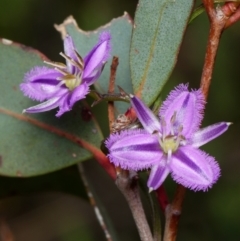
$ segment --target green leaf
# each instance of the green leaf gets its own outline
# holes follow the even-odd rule
[[[170,75],[175,65],[182,40],[194,2],[194,0],[140,0],[137,9],[134,22],[135,24],[132,41],[130,55],[130,64],[134,93],[138,96],[148,105],[152,104],[159,94]]]
[[[189,20],[188,24],[192,23],[194,19],[195,19],[199,16],[204,12],[205,12],[205,9],[202,3],[201,6],[200,4],[197,8],[196,7],[192,13],[190,18],[189,19]]]
[[[26,97],[19,89],[19,84],[21,83],[25,73],[35,66],[43,65],[44,56],[37,51],[25,46],[19,44],[15,44],[8,40],[0,39],[0,100],[0,174],[8,176],[22,176],[26,177],[50,172],[61,169],[92,157],[91,151],[96,156],[103,155],[98,148],[102,139],[102,134],[97,124],[92,116],[88,116],[88,108],[81,103],[76,104],[73,111],[66,113],[60,118],[55,118],[56,110],[44,113],[35,114],[29,115],[21,113],[23,109],[37,104]]]
[[[72,16],[68,17],[61,25],[55,25],[56,29],[61,33],[63,38],[66,34],[66,33],[70,34],[73,39],[77,49],[80,54],[84,56],[90,51],[93,45],[96,44],[100,32],[105,31],[110,31],[112,38],[112,47],[111,56],[108,62],[105,66],[104,70],[99,79],[95,85],[96,89],[101,93],[107,93],[108,89],[110,72],[110,67],[112,60],[112,56],[118,56],[119,60],[119,64],[117,69],[116,82],[115,86],[120,85],[126,92],[131,93],[133,92],[130,74],[129,59],[130,44],[131,40],[132,28],[132,23],[129,16],[126,12],[124,15],[118,18],[114,19],[106,25],[97,29],[96,31],[86,32],[80,29],[79,28],[75,20]],[[129,104],[123,103],[116,103],[118,113],[124,113]],[[118,90],[116,88],[116,93]]]
[[[87,200],[86,192],[83,184],[80,178],[79,172],[76,165],[48,174],[43,175],[35,177],[27,178],[20,178],[0,177],[0,198],[23,195],[28,195],[33,193],[46,192],[62,192],[67,193],[73,195],[79,196]]]

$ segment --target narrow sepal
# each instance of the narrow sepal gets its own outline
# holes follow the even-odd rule
[[[188,188],[196,191],[201,190],[205,191],[212,187],[212,186],[218,179],[220,175],[220,169],[218,163],[214,159],[214,158],[208,155],[204,152],[198,149],[194,148],[190,146],[181,146],[177,151],[177,152],[172,155],[172,159],[169,165],[173,179],[177,182]]]
[[[110,160],[115,166],[119,166],[124,169],[128,169],[136,171],[151,167],[153,165],[160,162],[162,156],[162,152],[159,145],[158,139],[156,135],[152,135],[144,130],[136,129],[138,130],[126,130],[119,133],[111,134],[109,138],[105,142],[107,149],[108,147],[109,152],[108,156]]]
[[[143,126],[145,130],[146,130],[150,133],[152,133],[156,131],[160,131],[161,127],[159,120],[157,118],[151,110],[138,98],[134,96],[131,96],[131,103],[133,107],[136,112],[137,116],[139,120]]]
[[[231,123],[224,122],[220,122],[201,129],[194,133],[190,141],[190,144],[194,147],[199,147],[203,145],[216,138],[225,132],[228,128]]]

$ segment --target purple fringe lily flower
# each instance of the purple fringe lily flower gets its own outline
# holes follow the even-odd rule
[[[199,90],[188,92],[188,85],[181,84],[174,90],[169,95],[160,109],[159,115],[160,121],[141,100],[134,96],[130,95],[131,103],[137,114],[137,117],[145,129],[125,130],[119,133],[112,134],[106,141],[106,145],[109,150],[108,156],[111,162],[122,168],[136,171],[148,168],[152,168],[148,181],[149,191],[156,190],[164,181],[170,172],[175,181],[186,187],[196,191],[201,190],[205,191],[213,185],[218,179],[220,175],[220,169],[218,164],[213,157],[198,148],[208,142],[217,137],[226,131],[231,123],[221,122],[202,129],[198,129],[203,117],[203,112],[205,103],[203,93]]]
[[[98,42],[87,55],[83,59],[77,52],[71,36],[67,35],[64,40],[64,53],[59,54],[64,57],[66,61],[66,65],[61,63],[44,61],[48,64],[56,68],[36,67],[29,71],[25,76],[24,81],[20,86],[20,88],[26,96],[34,100],[41,101],[46,101],[42,103],[24,110],[23,112],[32,113],[44,112],[59,107],[59,111],[55,116],[59,117],[64,113],[71,110],[75,102],[84,98],[89,92],[89,86],[93,84],[100,76],[103,68],[110,55],[111,48],[110,43],[111,37],[109,32],[103,32],[100,36]]]

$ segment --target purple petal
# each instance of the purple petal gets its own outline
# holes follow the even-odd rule
[[[60,101],[61,103],[61,98],[63,97],[59,96],[58,97],[54,97],[42,103],[32,107],[28,108],[22,111],[25,113],[36,113],[48,111],[54,109],[59,106]]]
[[[70,35],[66,35],[66,37],[64,39],[64,51],[65,55],[66,55],[71,58],[75,61],[78,62],[78,61],[75,51],[74,51],[76,48],[73,41],[72,37]],[[68,70],[70,73],[74,74],[75,72],[76,67],[72,65],[69,61],[66,61],[67,66]]]
[[[185,146],[179,148],[177,152],[173,154],[172,159],[169,165],[173,178],[177,182],[181,184],[186,187],[196,191],[201,190],[205,191],[209,188],[211,188],[213,184],[217,181],[220,175],[220,169],[218,164],[213,157],[209,156],[204,152],[198,149],[196,149],[190,146]]]
[[[103,66],[110,56],[111,47],[110,44],[111,36],[109,32],[102,32],[100,36],[98,42],[88,54],[84,59],[85,66],[83,76],[84,81],[86,78],[88,84],[91,85],[99,76],[99,70],[100,72]]]
[[[92,76],[88,77],[83,79],[83,82],[87,83],[89,86],[93,84],[100,76],[102,72],[102,68],[100,69],[96,69],[96,70]]]
[[[87,93],[89,92],[89,88],[87,84],[85,82],[77,87],[71,92],[63,98],[62,98],[60,103],[59,104],[59,110],[56,116],[59,117],[66,112],[70,111],[75,103],[79,100],[85,98]]]
[[[225,132],[228,128],[231,123],[221,122],[213,125],[211,125],[205,128],[203,128],[196,132],[192,137],[190,141],[191,146],[195,147],[199,147],[203,145],[216,138]]]
[[[145,130],[146,130],[150,133],[152,133],[155,131],[160,131],[161,128],[160,123],[156,116],[153,113],[141,100],[134,96],[131,96],[131,103],[136,112],[137,116],[139,120],[143,126]]]
[[[83,99],[84,99],[89,92],[89,87],[86,83],[82,83],[82,84],[75,88],[72,93],[71,96],[70,100],[69,101],[70,107],[72,107],[78,100]]]
[[[152,135],[143,130],[137,129],[139,130],[126,130],[119,133],[111,134],[109,138],[105,142],[107,149],[108,147],[109,152],[108,156],[111,162],[113,162],[115,166],[120,166],[124,169],[135,170],[135,171],[144,169],[152,166],[160,161],[162,156],[163,155],[156,135]]]
[[[68,94],[66,95],[62,98],[60,99],[59,104],[59,110],[56,115],[56,117],[59,117],[66,112],[70,111],[73,108],[70,105],[70,100],[71,96],[72,95]]]
[[[149,188],[149,191],[155,190],[160,187],[165,180],[168,175],[170,171],[167,165],[166,164],[166,160],[162,158],[161,163],[154,165],[151,170],[149,178],[147,184]]]
[[[169,95],[165,101],[164,101],[159,113],[161,117],[163,117],[167,124],[166,128],[167,134],[170,133],[172,125],[171,124],[171,119],[176,112],[176,119],[173,125],[176,134],[179,130],[183,126],[182,135],[188,138],[198,129],[203,117],[202,113],[204,108],[205,103],[203,94],[202,94],[201,90],[194,91],[188,92],[188,85],[181,84],[174,89],[176,90],[171,91]]]
[[[58,87],[59,81],[55,79],[63,75],[57,71],[56,70],[45,67],[35,67],[27,73],[26,74],[24,78],[24,81],[20,86],[21,91],[23,91],[24,95],[34,100],[42,101],[47,99],[62,88],[59,85]]]

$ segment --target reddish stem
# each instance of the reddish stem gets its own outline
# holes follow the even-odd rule
[[[236,3],[227,3],[221,8],[214,9],[214,5],[212,0],[203,0],[204,5],[210,21],[210,29],[207,47],[204,64],[200,86],[206,99],[207,99],[208,94],[212,76],[216,55],[219,44],[220,38],[223,30],[226,25],[227,21],[231,19],[230,17],[234,13],[235,9],[234,7]],[[176,239],[178,224],[182,208],[182,205],[186,190],[182,185],[178,185],[176,193],[172,204],[167,206],[166,211],[166,220],[164,236],[164,241],[175,241]],[[238,18],[236,14],[235,18]],[[238,14],[238,11],[235,13]]]
[[[156,191],[157,197],[160,207],[161,208],[164,213],[166,209],[166,208],[169,203],[167,194],[164,187],[161,185]]]
[[[206,9],[210,22],[210,29],[207,47],[205,58],[200,86],[206,99],[207,99],[208,94],[210,86],[213,70],[214,65],[217,51],[219,44],[220,39],[222,32],[226,26],[226,24],[230,24],[229,26],[231,25],[231,21],[235,21],[234,17],[236,9],[240,4],[240,3],[232,2],[225,3],[221,8],[219,7],[215,9],[214,8],[213,1],[211,0],[203,0],[203,3]],[[233,19],[230,21],[232,15]]]
[[[186,188],[181,185],[178,185],[175,196],[173,202],[166,207],[166,211],[165,213],[166,217],[165,230],[164,234],[163,241],[172,241],[176,240],[177,231],[178,227],[178,224],[181,213],[183,201],[186,192]],[[166,229],[167,226],[167,231]]]
[[[111,67],[110,74],[109,85],[108,92],[109,94],[114,93],[115,83],[116,74],[118,63],[118,57],[114,56],[113,57]],[[112,128],[111,127],[115,120],[114,109],[114,103],[113,101],[109,101],[108,104],[108,112],[109,126],[110,132],[112,132]]]
[[[240,3],[238,2],[229,2],[225,4],[222,9],[225,15],[230,16],[226,23],[224,27],[225,29],[232,25],[238,21],[240,20]]]
[[[205,58],[201,80],[201,84],[200,85],[205,98],[207,98],[211,81],[216,55],[219,44],[220,37],[225,24],[225,21],[221,21],[219,25],[217,21],[213,21],[210,28],[209,36]]]

